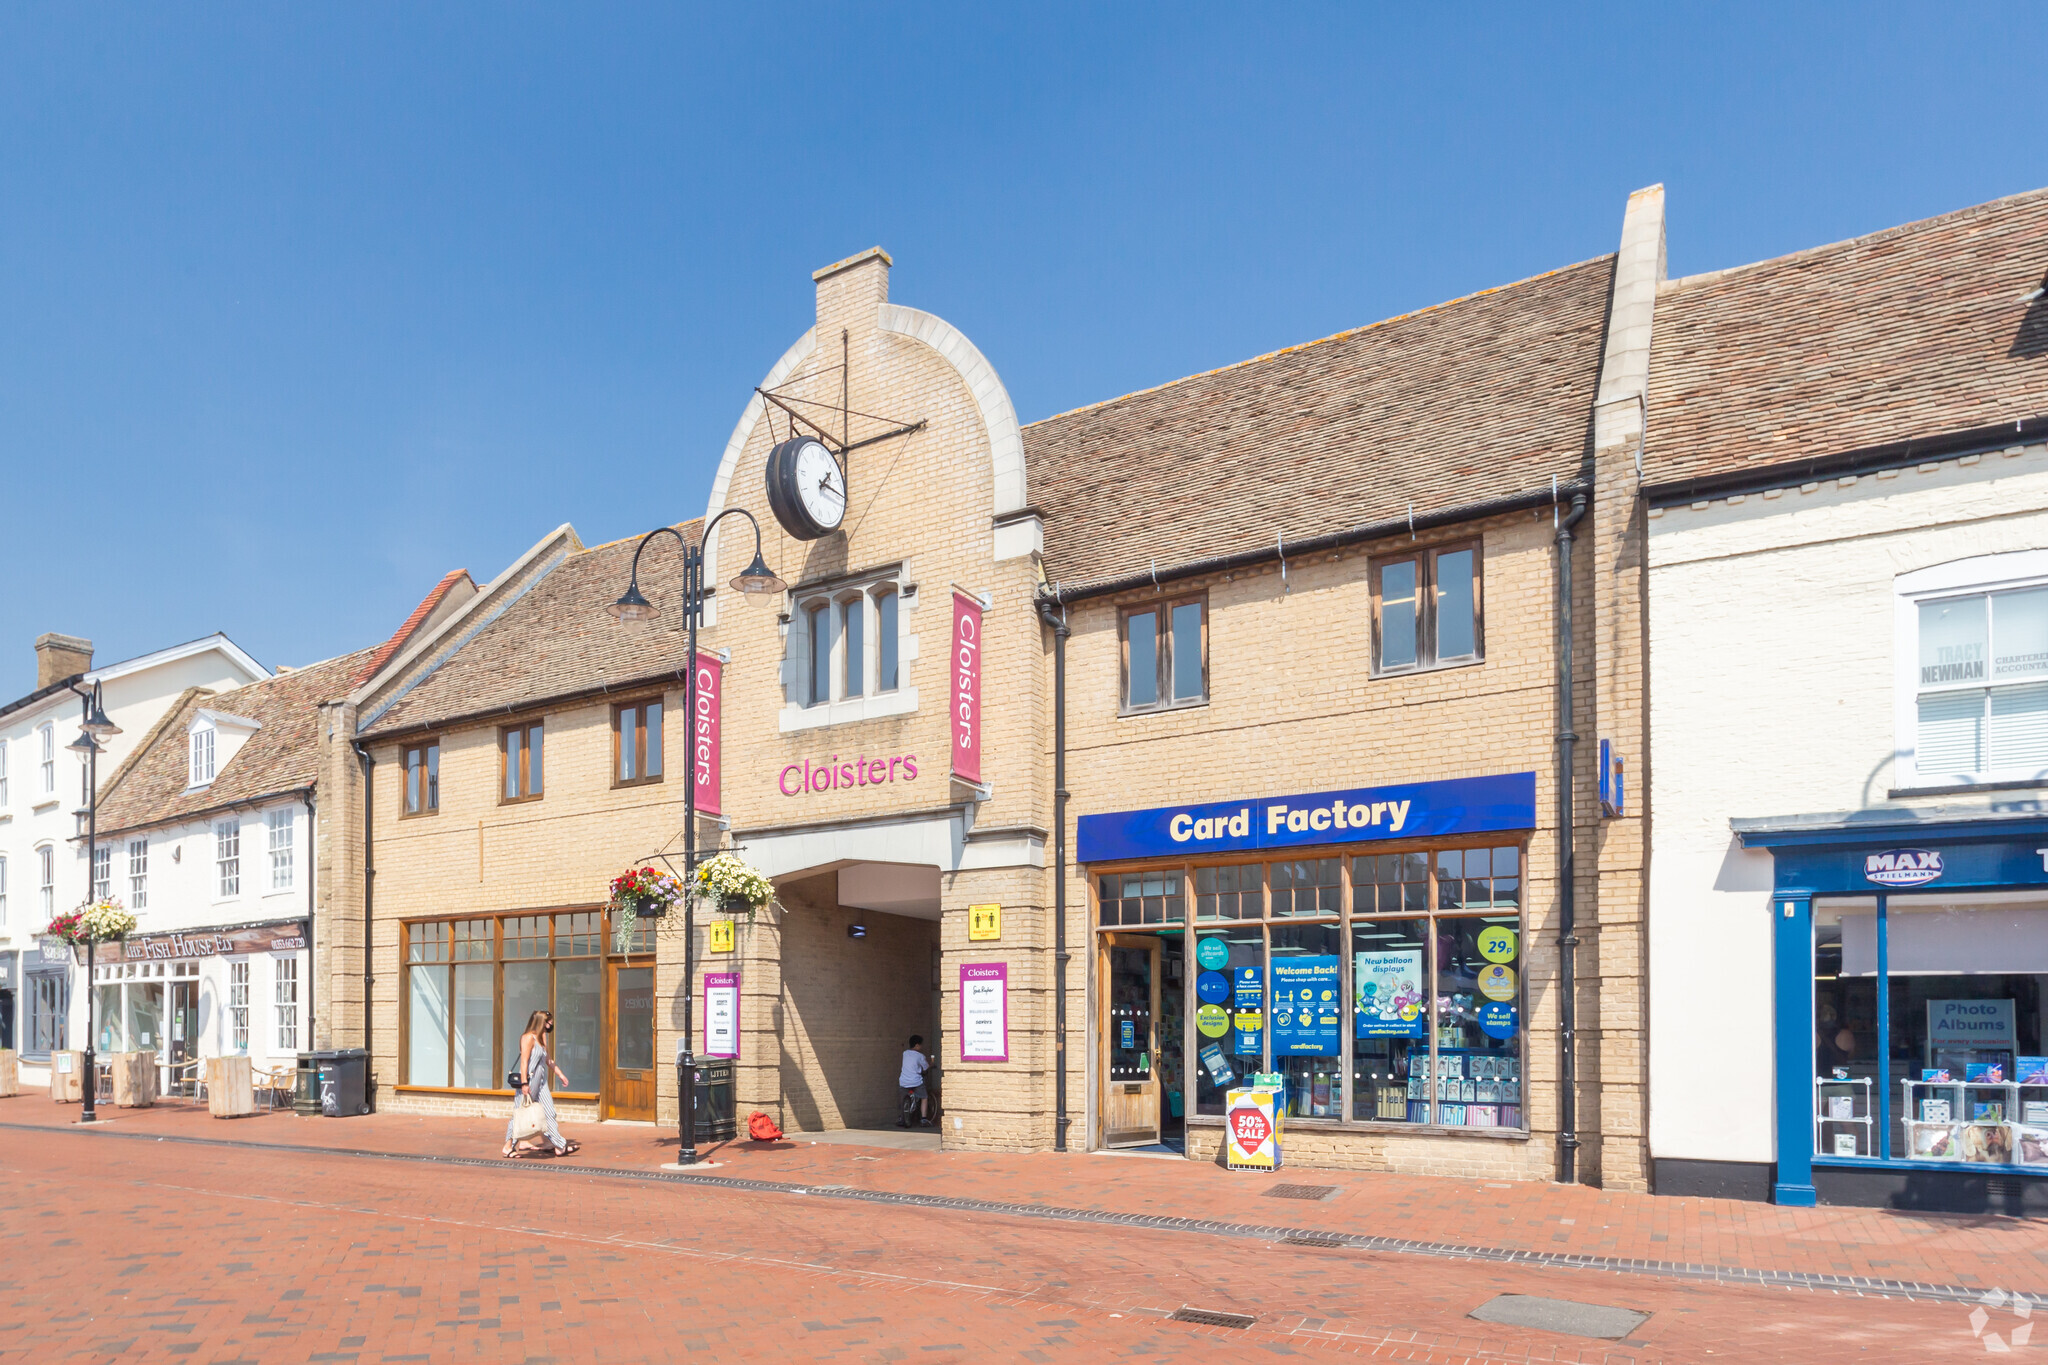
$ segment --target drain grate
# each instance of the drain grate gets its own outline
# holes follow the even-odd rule
[[[1351,1246],[1350,1239],[1336,1235],[1298,1232],[1290,1234],[1282,1239],[1282,1245],[1338,1248]]]
[[[1169,1316],[1169,1320],[1186,1323],[1243,1329],[1253,1325],[1255,1317],[1251,1315],[1200,1309],[1188,1306],[1184,1306]]]
[[[1338,1193],[1340,1187],[1321,1185],[1283,1184],[1275,1185],[1263,1191],[1264,1196],[1296,1200],[1325,1200]]]

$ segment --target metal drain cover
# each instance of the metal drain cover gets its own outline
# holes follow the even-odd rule
[[[1351,1246],[1350,1239],[1336,1235],[1298,1232],[1290,1234],[1282,1239],[1282,1245],[1324,1247],[1337,1248]]]
[[[1624,1339],[1649,1318],[1650,1314],[1622,1308],[1526,1295],[1500,1295],[1473,1311],[1470,1318],[1496,1324],[1530,1328],[1590,1338],[1616,1340]]]
[[[1169,1316],[1169,1320],[1186,1323],[1243,1329],[1248,1328],[1255,1322],[1255,1317],[1251,1315],[1200,1309],[1184,1306]]]
[[[1340,1187],[1321,1185],[1307,1185],[1282,1183],[1270,1187],[1263,1192],[1263,1196],[1299,1200],[1325,1200],[1338,1193]]]

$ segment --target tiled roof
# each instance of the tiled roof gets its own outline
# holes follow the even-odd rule
[[[1520,494],[1581,473],[1585,464],[1614,260],[1608,256],[1035,423],[1024,429],[1029,496],[1045,514],[1046,574],[1070,588],[1208,557],[1348,530],[1353,527]]]
[[[490,590],[473,606],[487,622],[454,653],[363,728],[365,734],[376,735],[433,727],[452,719],[495,710],[512,710],[546,700],[671,674],[683,668],[688,638],[681,610],[679,550],[671,539],[656,541],[643,560],[642,590],[663,612],[656,620],[628,625],[617,622],[605,611],[625,590],[639,536],[574,552],[491,618]],[[676,526],[694,545],[701,530],[701,519]],[[459,619],[452,629],[466,629]]]
[[[1653,331],[1645,482],[1655,487],[1760,472],[1786,464],[2048,415],[2048,301],[2021,302],[2048,270],[2048,189],[1735,269],[1668,282],[1660,288]]]
[[[376,649],[352,681],[357,684],[366,681],[377,672],[409,641],[420,626],[443,601],[450,589],[469,576],[466,569],[450,570],[420,603],[414,611],[383,645]]]
[[[374,651],[366,649],[228,691],[187,690],[101,790],[97,822],[103,835],[192,816],[251,798],[313,786],[319,767],[318,704],[345,696],[356,672]],[[203,790],[188,791],[187,727],[192,714],[202,707],[256,720],[260,725]]]

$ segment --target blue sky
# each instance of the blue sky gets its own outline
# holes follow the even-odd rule
[[[2048,184],[2048,109],[2039,96],[2039,7],[1483,9],[1435,20],[1363,6],[728,6],[699,8],[9,6],[0,17],[0,494],[6,572],[0,599],[0,698],[33,686],[32,636],[51,629],[93,637],[105,662],[220,629],[268,663],[302,664],[383,638],[447,568],[487,577],[563,520],[594,544],[701,511],[715,461],[752,385],[811,318],[811,269],[878,242],[896,256],[892,294],[966,330],[1000,371],[1025,421],[1613,250],[1628,190],[1666,183],[1672,274],[1736,265]]]

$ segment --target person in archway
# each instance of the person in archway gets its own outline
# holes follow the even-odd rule
[[[912,1099],[916,1100],[920,1126],[931,1126],[929,1091],[926,1084],[926,1073],[930,1070],[931,1061],[922,1049],[923,1039],[921,1035],[911,1035],[899,1065],[899,1086],[901,1090],[902,1101],[896,1126],[903,1129],[910,1126],[907,1117]]]

